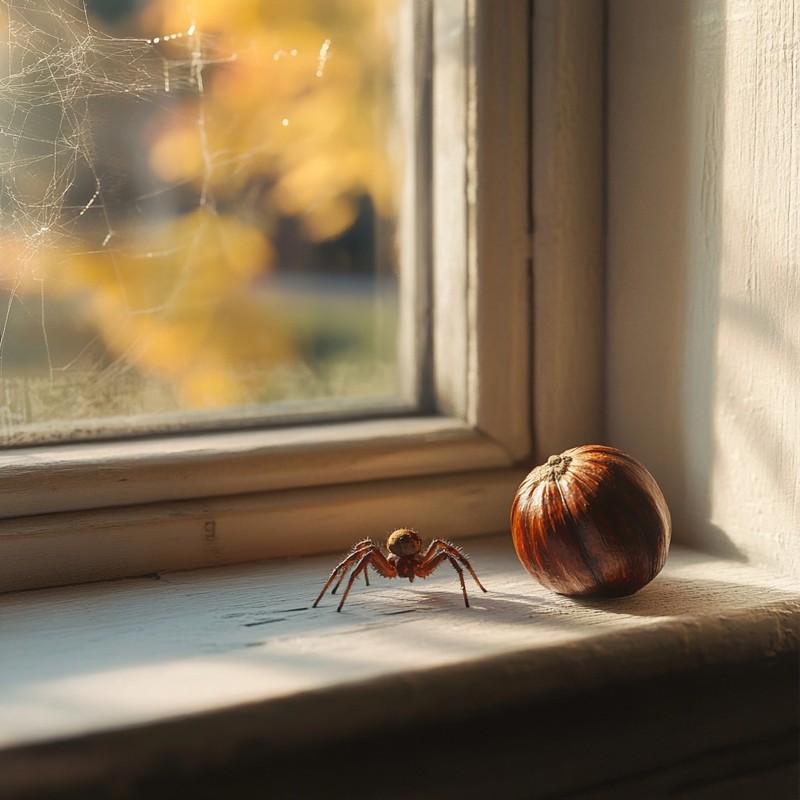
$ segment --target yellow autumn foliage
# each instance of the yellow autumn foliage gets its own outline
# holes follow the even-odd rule
[[[71,215],[79,233],[63,249],[39,250],[35,268],[25,263],[16,280],[7,266],[4,275],[12,292],[33,294],[46,284],[49,297],[77,300],[86,321],[102,340],[109,360],[124,362],[140,373],[168,383],[181,408],[206,409],[258,401],[272,369],[298,359],[298,340],[279,315],[267,313],[258,286],[276,265],[276,219],[293,218],[312,245],[340,237],[357,222],[360,199],[368,196],[378,218],[394,217],[399,165],[387,146],[392,119],[392,43],[386,19],[394,12],[399,0],[189,0],[150,0],[140,12],[135,27],[156,42],[166,73],[181,66],[195,85],[166,86],[141,142],[143,164],[164,187],[164,212],[160,220],[138,218],[135,202],[127,221],[112,220],[90,208]]]
[[[343,232],[353,219],[342,211],[348,204],[330,200],[368,193],[381,216],[393,215],[399,164],[392,161],[387,148],[387,132],[378,129],[393,117],[391,77],[392,43],[379,21],[392,13],[398,0],[348,0],[347,4],[318,0],[287,2],[263,0],[198,0],[191,7],[193,16],[189,20],[185,6],[166,0],[156,0],[147,8],[146,17],[155,30],[182,30],[195,25],[200,44],[212,48],[220,63],[208,65],[202,102],[203,126],[166,127],[152,149],[152,165],[164,179],[193,177],[197,184],[207,180],[211,192],[221,197],[260,177],[275,185],[273,200],[281,212],[302,218],[312,239],[330,238]],[[202,151],[209,153],[210,173],[203,174]]]
[[[90,316],[111,355],[124,359],[151,374],[171,381],[179,403],[190,408],[209,408],[227,404],[248,402],[253,390],[239,375],[279,363],[294,356],[293,345],[285,331],[263,314],[254,297],[254,281],[269,265],[273,256],[270,243],[258,230],[237,220],[202,209],[167,221],[155,231],[147,229],[110,252],[98,252],[67,257],[53,266],[58,279],[49,282],[55,291],[73,292],[76,285],[92,288],[86,297]]]

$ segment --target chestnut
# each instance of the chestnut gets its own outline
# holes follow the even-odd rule
[[[651,473],[631,455],[613,447],[602,445],[583,445],[550,457],[547,462],[531,470],[516,491],[511,511],[511,530],[515,550],[523,566],[541,584],[557,593],[570,596],[609,597],[630,595],[649,583],[664,567],[671,539],[671,517],[664,495]]]

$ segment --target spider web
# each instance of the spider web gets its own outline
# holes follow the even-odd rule
[[[113,429],[115,416],[127,418],[176,405],[169,385],[155,381],[143,392],[130,355],[138,343],[101,355],[100,335],[90,332],[71,353],[51,330],[52,307],[63,303],[66,263],[75,255],[104,257],[108,271],[117,271],[116,290],[121,299],[119,309],[126,322],[170,310],[192,276],[193,260],[206,244],[200,229],[188,231],[174,243],[154,236],[154,251],[137,253],[138,262],[159,260],[173,252],[180,267],[165,275],[160,291],[150,298],[132,297],[122,271],[131,271],[129,251],[138,223],[165,218],[164,209],[179,206],[183,218],[193,211],[217,216],[217,202],[209,181],[213,170],[234,161],[260,158],[257,148],[238,154],[213,150],[206,138],[205,88],[209,67],[234,62],[238,54],[225,51],[217,37],[199,30],[190,16],[182,30],[143,32],[140,37],[114,36],[90,14],[83,0],[0,0],[0,251],[0,443],[97,435],[99,415]],[[128,126],[130,139],[146,137],[153,118],[159,113],[181,120],[196,133],[202,157],[193,178],[171,184],[154,179],[147,165],[137,164],[134,145],[115,153],[115,140]],[[322,78],[333,47],[326,36],[314,50],[311,75]],[[33,351],[43,368],[33,375],[9,366],[19,352]],[[77,388],[70,374],[78,364],[89,377],[90,392]],[[289,45],[270,56],[276,62],[291,61],[298,52]],[[87,297],[70,297],[70,304],[94,302]],[[291,122],[287,115],[278,121],[285,129]]]
[[[73,404],[72,414],[79,417],[96,409],[83,409],[67,383],[56,380],[75,362],[54,363],[46,307],[46,286],[58,278],[45,265],[55,257],[96,248],[113,254],[117,220],[126,213],[116,191],[126,179],[110,160],[98,157],[98,115],[115,107],[125,113],[148,106],[167,106],[176,96],[203,95],[203,68],[217,60],[191,21],[184,30],[152,38],[119,38],[103,32],[92,21],[84,3],[76,0],[1,0],[0,23],[4,39],[0,59],[0,240],[5,252],[0,270],[0,284],[6,296],[0,314],[0,384],[5,391],[3,428],[19,422],[20,413],[11,411],[15,404],[35,419],[43,405]],[[36,327],[47,364],[47,376],[7,380],[4,371],[9,338],[25,336],[31,342]],[[107,401],[120,390],[112,387],[126,370],[122,357],[94,377],[109,386],[104,398],[113,415],[114,404]],[[12,317],[28,320],[28,325],[12,331]],[[204,193],[199,202],[205,204],[208,198]],[[14,396],[23,393],[23,402]]]
[[[149,39],[114,38],[92,27],[84,3],[67,0],[0,0],[0,21],[5,21],[5,59],[0,56],[3,75],[0,81],[0,198],[1,207],[0,236],[24,241],[23,268],[29,268],[42,247],[75,237],[75,222],[91,211],[97,211],[107,228],[101,244],[106,245],[115,232],[105,204],[103,177],[98,173],[93,121],[97,100],[126,97],[157,104],[171,93],[190,92],[202,93],[202,71],[209,62],[199,34],[190,23],[186,31]],[[184,58],[162,55],[156,47],[161,42],[175,43],[183,39],[186,51]],[[90,176],[90,195],[76,204],[74,185]]]

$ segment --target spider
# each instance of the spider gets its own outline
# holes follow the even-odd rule
[[[402,528],[390,533],[385,548],[391,553],[387,556],[373,540],[366,539],[354,545],[350,552],[333,570],[312,607],[316,607],[334,580],[339,578],[330,593],[335,594],[349,570],[353,569],[337,609],[340,613],[356,577],[363,573],[367,586],[369,582],[367,572],[370,565],[382,576],[388,578],[401,577],[413,582],[415,577],[425,578],[433,573],[443,562],[448,561],[457,572],[464,598],[465,606],[469,606],[462,565],[468,570],[481,590],[486,591],[468,560],[457,547],[441,539],[433,539],[422,553],[422,539],[415,530]]]

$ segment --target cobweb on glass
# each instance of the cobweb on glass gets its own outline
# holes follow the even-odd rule
[[[225,146],[218,120],[216,143],[208,141],[206,76],[239,58],[222,38],[200,30],[190,17],[182,28],[134,36],[105,33],[79,0],[0,0],[0,229],[0,443],[84,438],[133,429],[172,429],[184,426],[187,408],[198,421],[218,419],[220,407],[233,407],[239,420],[263,414],[263,404],[300,398],[313,413],[313,401],[342,392],[391,397],[395,366],[383,356],[339,365],[321,378],[297,352],[300,347],[265,312],[278,319],[291,300],[292,285],[253,304],[251,288],[270,270],[275,247],[268,224],[253,222],[250,207],[213,189],[212,174],[230,175],[234,184],[249,164],[270,160],[270,143],[249,143],[243,152]],[[164,180],[153,175],[153,159],[167,120],[191,140],[184,152],[174,142],[159,162],[170,173],[170,152],[189,164]],[[389,322],[374,324],[368,335],[392,349],[395,286],[390,282],[387,293],[368,289],[369,316],[382,304],[389,311]],[[309,75],[322,79],[336,50],[327,36],[307,50]],[[303,54],[288,43],[268,57],[278,65],[299,60]],[[65,334],[52,325],[60,315],[91,320]],[[273,176],[242,184],[247,191],[264,194],[279,181]],[[242,328],[235,342],[219,328],[232,319]],[[295,127],[290,111],[275,116],[283,131]],[[322,285],[313,294],[325,295],[326,315],[336,291]],[[340,316],[351,321],[352,292],[343,300]],[[242,343],[249,329],[263,342],[257,349]],[[323,225],[350,211],[339,202]]]
[[[207,52],[192,24],[184,31],[152,39],[120,39],[104,34],[91,26],[83,2],[24,0],[11,3],[4,1],[0,3],[0,19],[5,19],[5,54],[0,82],[0,133],[3,153],[0,163],[3,213],[0,232],[19,236],[32,252],[55,239],[71,236],[70,226],[91,209],[104,213],[103,184],[94,167],[95,151],[92,129],[91,102],[98,98],[115,98],[128,95],[155,104],[172,91],[202,92],[202,70],[208,62]],[[94,191],[77,206],[69,194],[81,169],[92,174]],[[176,42],[183,38],[187,51],[183,58],[169,57],[158,52],[158,42]],[[114,234],[110,221],[106,218],[108,238]]]
[[[5,243],[13,243],[13,268],[5,262],[3,280],[9,296],[2,330],[5,334],[12,305],[20,300],[17,289],[28,281],[38,281],[44,291],[44,277],[36,262],[43,252],[55,248],[68,249],[85,244],[86,229],[78,229],[83,218],[88,215],[101,233],[98,247],[107,247],[116,233],[106,200],[106,182],[115,178],[98,173],[93,123],[93,105],[98,99],[128,97],[147,103],[162,103],[170,93],[202,93],[202,73],[205,66],[215,60],[191,23],[186,30],[150,39],[114,38],[92,27],[82,2],[34,0],[0,3],[0,19],[5,18],[5,53],[0,92],[0,235]],[[185,53],[178,57],[158,52],[159,43],[176,43],[183,39]],[[43,321],[42,335],[46,343],[48,336]],[[84,186],[83,197],[75,189]]]
[[[1,272],[4,308],[0,310],[0,376],[4,395],[2,428],[13,429],[23,423],[53,417],[52,431],[68,437],[75,433],[75,423],[64,425],[64,418],[92,420],[99,412],[112,416],[124,394],[118,380],[126,373],[124,352],[111,363],[92,365],[94,395],[104,398],[101,410],[65,376],[71,366],[98,343],[94,336],[71,361],[56,360],[47,309],[49,289],[59,283],[59,268],[68,254],[106,248],[114,260],[112,240],[115,234],[113,187],[120,180],[110,169],[98,170],[95,115],[103,103],[126,97],[125,109],[137,104],[163,104],[168,95],[202,94],[202,70],[214,58],[191,22],[186,29],[154,39],[116,38],[93,27],[83,2],[33,0],[0,3],[0,17],[4,33],[0,86],[0,238],[5,252]],[[19,362],[22,337],[47,365],[46,375],[14,370],[14,377],[8,377],[9,346]],[[161,52],[159,45],[172,45],[172,53]]]

